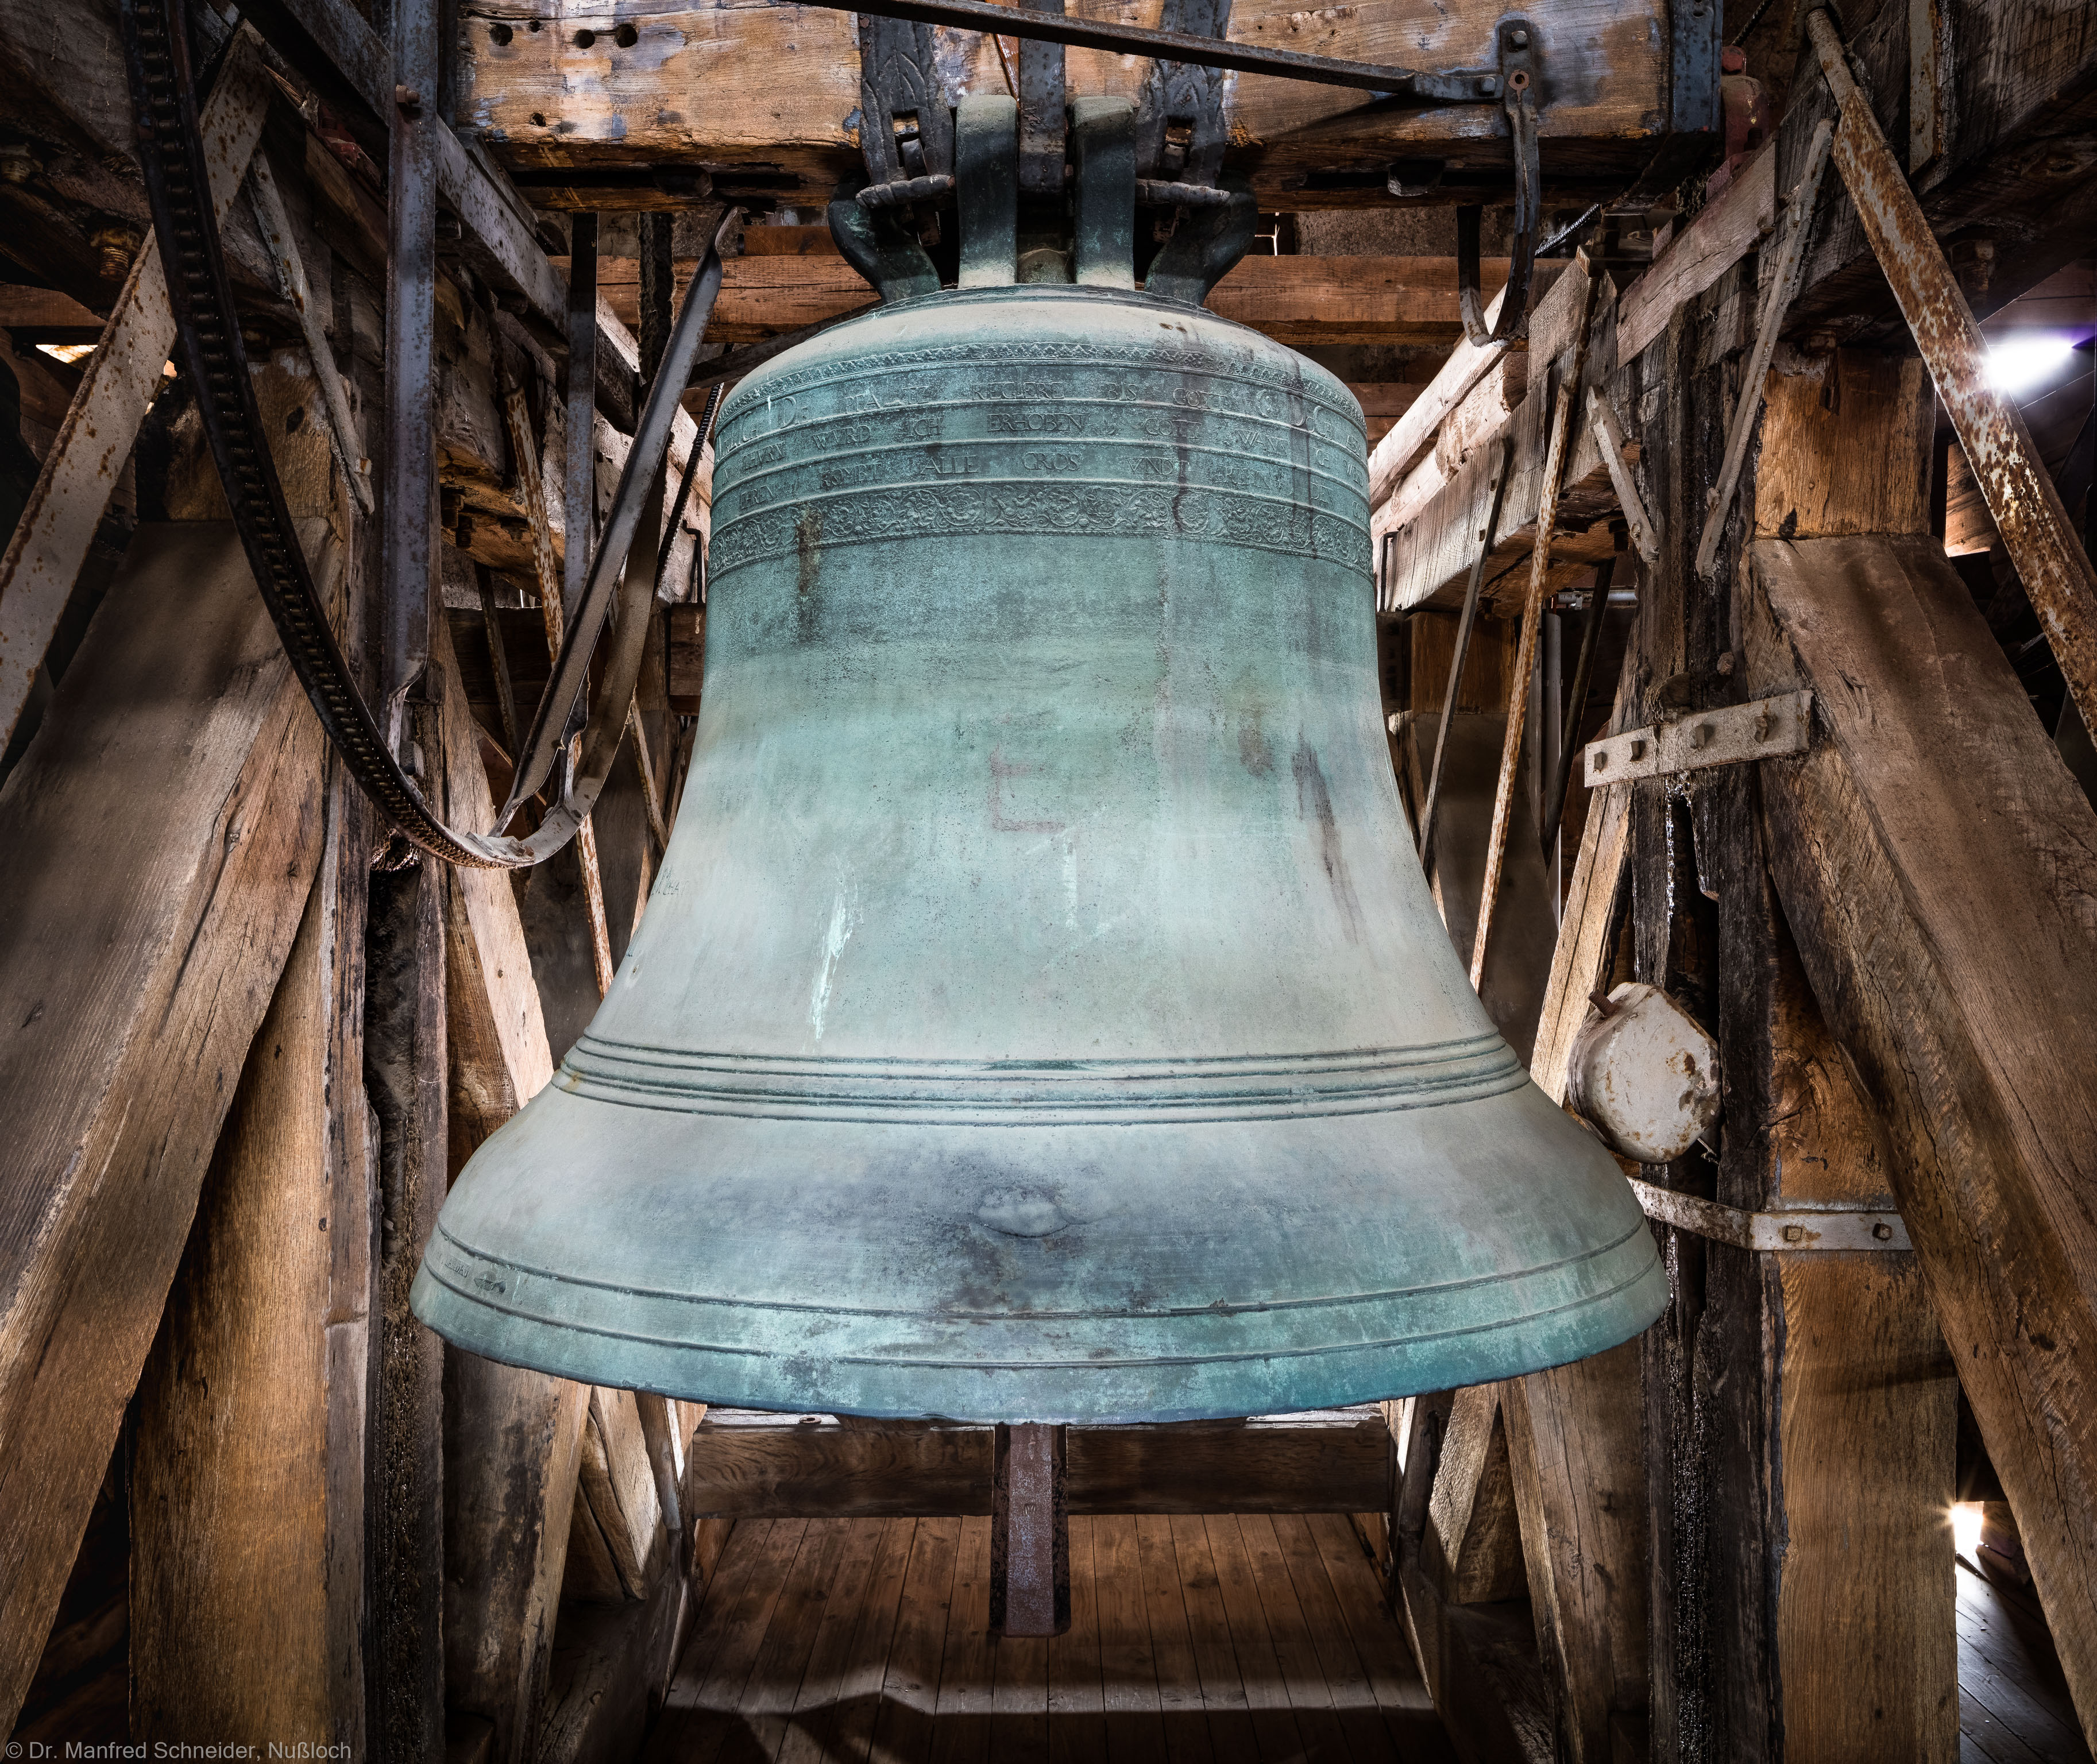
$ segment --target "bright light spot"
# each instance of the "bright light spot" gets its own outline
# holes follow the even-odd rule
[[[72,364],[91,354],[98,345],[94,344],[46,344],[37,345],[38,350],[64,364]]]
[[[1957,1554],[1975,1560],[1983,1534],[1983,1508],[1981,1503],[1956,1503],[1950,1511]]]
[[[2073,351],[2074,339],[2059,334],[2033,333],[2012,335],[1990,342],[1987,376],[1994,387],[2012,396],[2047,378]]]

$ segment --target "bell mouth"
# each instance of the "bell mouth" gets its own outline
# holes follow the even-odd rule
[[[1525,1079],[1488,1097],[1371,1110],[1198,1122],[981,1125],[981,1116],[913,1131],[900,1153],[889,1120],[633,1106],[589,1094],[567,1074],[489,1143],[507,1153],[508,1180],[453,1193],[413,1290],[415,1312],[453,1342],[490,1358],[561,1376],[729,1406],[972,1421],[1116,1422],[1220,1418],[1343,1405],[1519,1375],[1613,1346],[1657,1318],[1666,1295],[1649,1229],[1613,1162]],[[1560,1134],[1570,1131],[1593,1155],[1569,1168]],[[594,1149],[593,1169],[565,1167],[576,1145]]]

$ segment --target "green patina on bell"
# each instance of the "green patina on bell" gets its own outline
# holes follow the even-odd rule
[[[478,1152],[449,1196],[413,1296],[418,1314],[455,1344],[493,1358],[602,1384],[762,1408],[1013,1420],[1178,1419],[1298,1410],[1481,1382],[1583,1357],[1638,1333],[1664,1298],[1652,1237],[1608,1153],[1533,1085],[1466,984],[1413,856],[1379,718],[1362,415],[1333,376],[1255,332],[1129,286],[1124,225],[1120,287],[1099,275],[1081,192],[1074,283],[965,287],[894,301],[785,354],[742,382],[719,425],[703,707],[682,812],[646,913],[607,1000],[551,1085]],[[964,191],[963,265],[1014,262],[1010,207],[987,248]]]

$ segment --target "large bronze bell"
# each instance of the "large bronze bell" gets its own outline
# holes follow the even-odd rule
[[[1642,1330],[1663,1303],[1653,1240],[1610,1156],[1533,1084],[1465,983],[1413,856],[1380,720],[1362,414],[1341,383],[1298,354],[1187,302],[1087,281],[1083,237],[1076,282],[968,287],[891,303],[786,353],[740,383],[719,425],[703,706],[682,812],[647,911],[607,999],[549,1087],[478,1152],[451,1193],[413,1294],[417,1313],[452,1342],[486,1356],[600,1384],[770,1409],[1050,1422],[1217,1417],[1311,1408],[1493,1380],[1587,1355]]]

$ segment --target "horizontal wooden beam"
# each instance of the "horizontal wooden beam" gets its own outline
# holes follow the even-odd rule
[[[746,194],[800,207],[826,200],[839,177],[856,169],[860,70],[851,14],[812,7],[689,6],[586,10],[564,0],[476,0],[459,11],[461,120],[479,127],[536,201],[557,207],[671,207],[689,203],[696,174],[710,175],[717,194]],[[1412,111],[1364,101],[1366,94],[1232,72],[1223,78],[1230,164],[1250,174],[1263,208],[1298,209],[1386,204],[1385,169],[1393,158],[1434,155],[1504,178],[1508,162],[1503,121],[1491,105]],[[1556,0],[1539,28],[1550,94],[1539,120],[1547,185],[1621,185],[1650,160],[1667,107],[1669,24],[1665,0]],[[1231,41],[1419,69],[1490,66],[1503,7],[1498,0],[1451,0],[1429,11],[1390,0],[1308,12],[1268,0],[1248,0],[1228,20]],[[948,98],[1006,90],[996,50],[981,34],[939,29],[935,35]],[[1072,49],[1066,56],[1070,94],[1136,94],[1149,64],[1145,59]],[[1078,0],[1071,11],[1155,28],[1162,0]]]
[[[1380,1407],[1371,1406],[1248,1420],[1070,1429],[1067,1449],[1068,1509],[1074,1514],[1388,1511],[1392,1497],[1393,1443]],[[685,1482],[696,1515],[739,1517],[975,1516],[992,1512],[992,1430],[987,1427],[931,1422],[866,1421],[711,1408],[694,1434]]]
[[[1454,257],[1256,256],[1244,258],[1213,291],[1209,309],[1285,343],[1297,344],[1371,344],[1443,347],[1456,343],[1462,333]],[[710,341],[752,344],[870,308],[878,298],[863,278],[838,255],[799,242],[792,252],[751,254],[729,261],[708,333]],[[600,259],[598,287],[607,309],[627,326],[637,324],[639,292],[637,259]],[[1505,280],[1506,260],[1487,260],[1481,274],[1489,287]],[[696,264],[688,260],[676,265],[680,298]],[[752,229],[753,238],[771,229]]]

